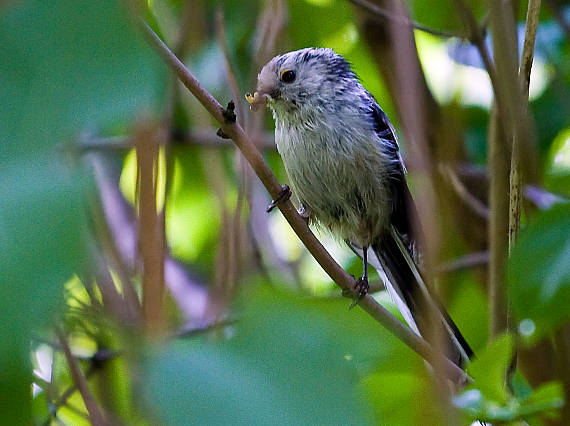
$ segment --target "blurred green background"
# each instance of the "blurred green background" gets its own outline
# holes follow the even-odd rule
[[[508,335],[489,341],[489,312],[486,288],[486,222],[456,221],[460,207],[441,201],[443,240],[437,268],[443,302],[479,357],[468,369],[475,381],[447,404],[438,399],[433,378],[420,358],[358,308],[354,308],[303,247],[279,212],[264,213],[270,198],[231,142],[215,137],[217,125],[177,81],[141,35],[137,15],[142,15],[221,104],[236,100],[238,120],[261,149],[280,182],[288,181],[273,142],[271,114],[249,112],[242,96],[255,88],[257,71],[275,54],[308,46],[330,47],[344,55],[395,125],[405,158],[409,148],[401,128],[402,116],[377,54],[388,48],[365,37],[367,12],[343,0],[124,1],[25,0],[4,2],[0,10],[0,284],[0,411],[3,425],[97,424],[93,409],[102,411],[105,424],[357,424],[412,425],[468,424],[475,419],[489,419],[495,424],[562,424],[564,370],[570,349],[570,205],[570,71],[569,38],[570,8],[553,1],[542,7],[529,95],[539,180],[527,188],[522,234],[509,261],[508,284],[517,336]],[[487,130],[493,91],[474,47],[456,37],[442,37],[415,30],[418,55],[438,115],[456,142],[446,163],[481,203],[486,203]],[[163,299],[146,301],[159,309],[158,327],[148,326],[142,301],[147,262],[139,253],[148,233],[141,216],[141,159],[135,148],[149,133],[160,146],[153,160],[158,224],[159,253],[166,287]],[[428,27],[457,34],[466,34],[452,0],[406,2],[412,18]],[[339,242],[315,230],[335,259],[356,277],[362,263]],[[503,377],[516,341],[523,353],[511,390],[505,389]],[[392,312],[399,315],[375,275],[375,297]],[[486,22],[487,2],[469,1],[477,18]],[[514,9],[523,36],[526,2]],[[73,368],[77,367],[94,401],[88,402]],[[237,99],[229,79],[237,80]],[[430,159],[437,169],[441,155]]]

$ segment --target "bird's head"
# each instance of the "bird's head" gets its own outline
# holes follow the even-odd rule
[[[336,53],[331,49],[321,48],[306,48],[274,57],[262,69],[258,75],[257,90],[254,95],[247,94],[246,99],[255,110],[259,105],[268,104],[276,114],[285,114],[297,111],[310,110],[321,107],[326,103],[346,94],[354,84],[358,84],[355,74],[351,71],[349,63],[340,55]]]

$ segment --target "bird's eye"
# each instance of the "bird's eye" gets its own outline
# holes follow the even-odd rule
[[[290,83],[294,81],[296,76],[294,71],[290,69],[286,69],[282,71],[280,75],[280,80],[286,83]]]

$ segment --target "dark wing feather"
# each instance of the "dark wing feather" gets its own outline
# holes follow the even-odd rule
[[[422,335],[426,321],[421,317],[427,306],[432,306],[440,312],[442,321],[448,334],[447,344],[448,348],[447,354],[454,362],[461,366],[473,353],[471,349],[442,305],[430,292],[424,282],[418,267],[416,251],[417,241],[415,229],[415,224],[419,223],[416,208],[407,185],[405,174],[405,168],[400,157],[399,148],[394,130],[388,118],[378,105],[374,103],[371,112],[374,122],[375,130],[382,142],[382,148],[390,160],[389,180],[391,187],[392,203],[391,230],[378,238],[372,245],[372,249],[379,260],[392,286],[389,290],[406,305],[413,319],[414,326]]]

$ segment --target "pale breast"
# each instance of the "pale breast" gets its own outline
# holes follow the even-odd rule
[[[387,179],[386,162],[373,133],[363,134],[353,131],[346,127],[318,126],[318,131],[311,128],[284,125],[277,120],[276,135],[276,143],[282,158],[294,193],[319,223],[340,238],[355,239],[363,244],[382,233],[389,221],[390,194],[386,185]]]

